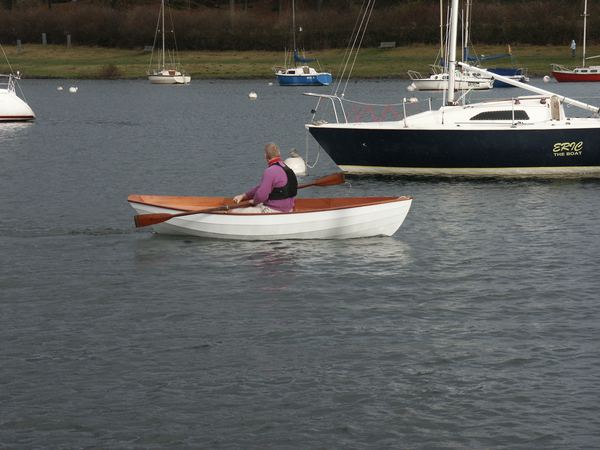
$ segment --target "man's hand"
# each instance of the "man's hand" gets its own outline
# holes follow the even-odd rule
[[[238,195],[237,194],[234,198],[233,196],[233,201],[237,204],[238,204],[245,199],[245,193],[243,193]]]

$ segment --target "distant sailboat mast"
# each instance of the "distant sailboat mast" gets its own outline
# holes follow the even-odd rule
[[[165,61],[165,24],[164,20],[165,4],[164,0],[161,0],[162,26],[162,69],[164,70],[166,66]]]
[[[584,8],[583,17],[584,18],[583,25],[583,46],[582,50],[583,54],[582,56],[583,60],[582,62],[582,66],[585,67],[586,63],[586,46],[587,24],[587,15],[588,17],[587,8],[587,0],[585,0],[584,4]]]
[[[295,35],[296,33],[295,14],[295,0],[292,0],[292,24],[293,34],[292,32],[293,40],[293,50],[295,53],[297,49],[296,46],[296,39]]]

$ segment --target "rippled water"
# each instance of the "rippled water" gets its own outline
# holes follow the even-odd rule
[[[351,178],[347,185],[303,190],[301,195],[413,195],[413,206],[401,230],[393,237],[338,241],[235,242],[154,236],[147,230],[134,230],[128,193],[234,195],[255,182],[262,168],[262,145],[272,140],[305,154],[307,138],[303,126],[315,101],[300,95],[305,89],[281,88],[259,81],[199,81],[182,88],[151,86],[144,81],[80,82],[77,95],[55,89],[72,84],[65,80],[27,81],[22,85],[39,119],[32,125],[0,125],[0,243],[3,257],[0,272],[0,448],[246,448],[420,448],[593,449],[600,443],[600,317],[598,276],[600,183],[593,180],[461,180],[376,177]],[[358,98],[397,102],[405,95],[404,82],[359,82],[352,87]],[[320,177],[337,169],[322,153],[310,175]],[[590,85],[563,88],[567,95],[594,97]],[[316,146],[309,140],[308,161],[316,161]],[[256,101],[247,100],[252,89],[259,95]]]

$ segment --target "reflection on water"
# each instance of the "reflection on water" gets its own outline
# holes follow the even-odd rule
[[[173,236],[154,234],[135,239],[135,255],[137,264],[159,266],[169,260],[180,258],[213,268],[218,272],[222,270],[232,270],[237,267],[253,268],[256,272],[271,275],[289,274],[293,273],[335,277],[345,275],[353,275],[386,276],[397,272],[410,264],[410,245],[402,241],[401,231],[394,237],[379,237],[345,240],[299,240],[277,241],[236,241]]]
[[[23,135],[30,131],[33,126],[36,125],[32,122],[0,122],[0,158],[10,148],[9,144],[11,140],[17,140]]]

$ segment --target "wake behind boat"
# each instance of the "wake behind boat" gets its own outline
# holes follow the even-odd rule
[[[321,239],[341,239],[380,236],[391,236],[398,230],[407,215],[412,201],[411,197],[351,197],[329,198],[296,198],[295,211],[288,213],[244,214],[233,214],[228,208],[236,207],[231,198],[213,197],[142,195],[133,194],[128,197],[129,203],[142,218],[146,215],[162,214],[177,215],[152,226],[157,233],[179,235],[188,235],[211,238],[242,240]],[[212,212],[201,212],[209,208]]]

